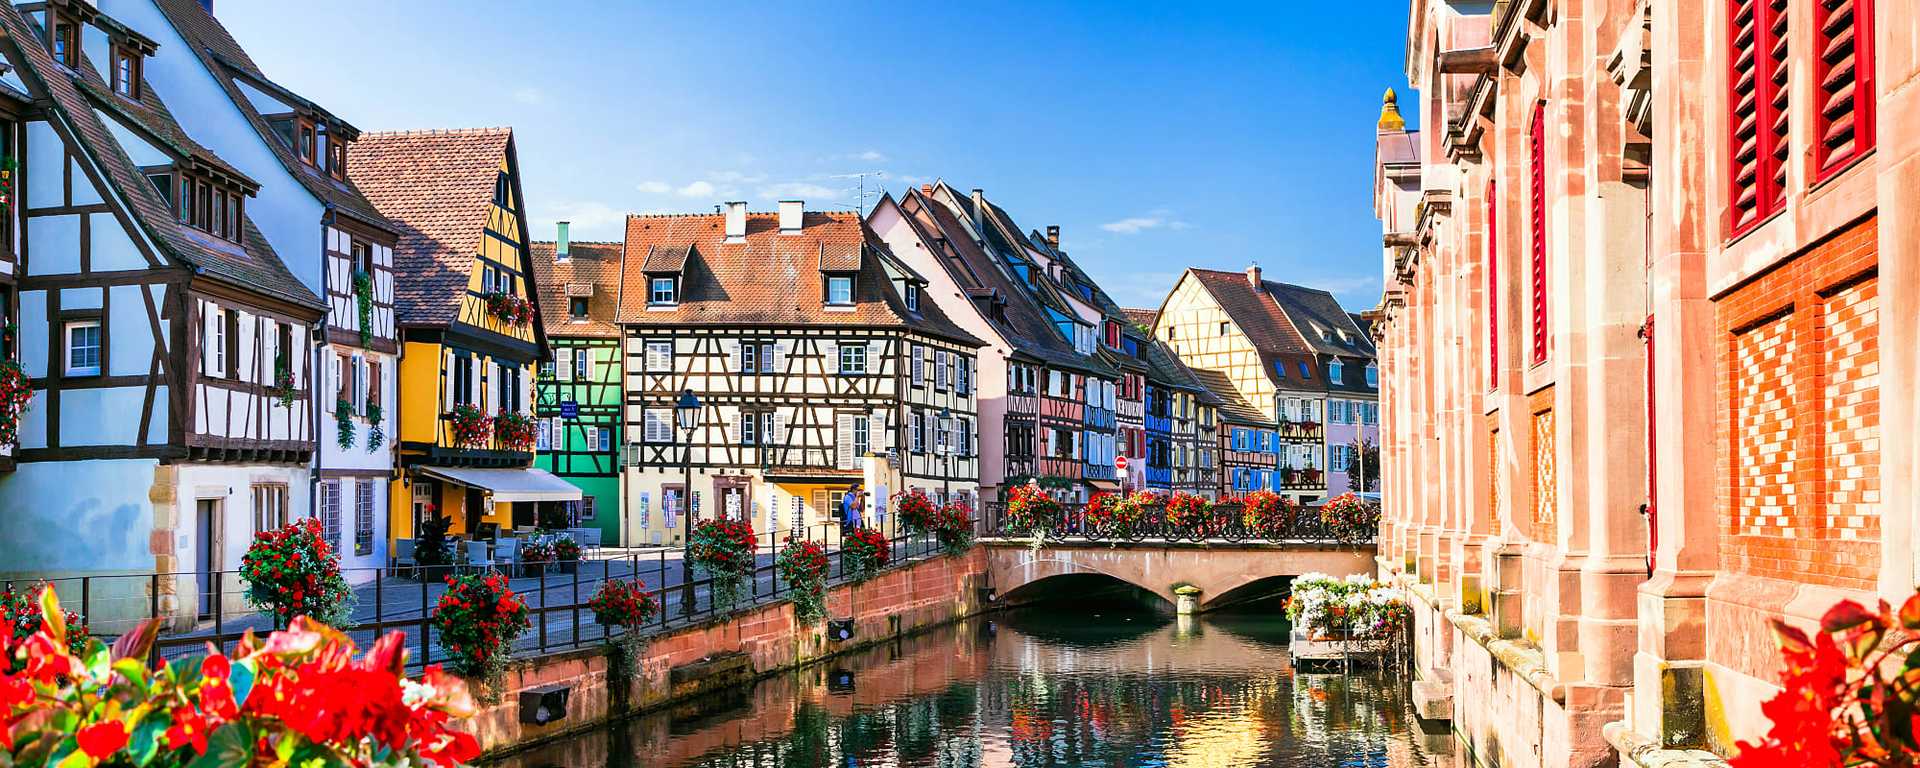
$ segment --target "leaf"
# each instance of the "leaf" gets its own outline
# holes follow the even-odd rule
[[[53,586],[49,585],[42,588],[39,598],[40,609],[42,614],[42,630],[46,632],[58,643],[64,646],[67,641],[67,627],[64,613],[60,608]]]
[[[140,622],[133,630],[123,635],[114,642],[112,649],[112,658],[116,660],[130,658],[145,659],[149,654],[153,644],[161,627],[161,620],[150,618]]]
[[[1825,613],[1821,620],[1822,631],[1829,633],[1837,633],[1873,621],[1875,616],[1858,603],[1850,600],[1844,600],[1836,604]]]
[[[213,732],[208,740],[207,751],[188,764],[185,768],[224,768],[230,766],[245,766],[251,764],[253,757],[253,739],[246,726],[230,721]]]
[[[1810,652],[1813,644],[1805,632],[1778,619],[1770,619],[1770,624],[1777,642],[1783,650],[1802,653]]]
[[[158,754],[160,747],[160,739],[165,730],[170,724],[170,718],[158,716],[150,716],[141,719],[132,732],[126,751],[136,766],[145,766]]]
[[[1898,617],[1902,626],[1908,629],[1920,630],[1920,591],[1916,591],[1914,595],[1909,597],[1902,605],[1898,613]]]
[[[228,678],[235,702],[236,708],[244,707],[247,698],[255,682],[256,676],[250,662],[244,662],[231,667]]]

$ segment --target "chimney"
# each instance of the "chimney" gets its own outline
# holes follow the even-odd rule
[[[971,199],[975,217],[975,225],[983,231],[985,227],[986,213],[985,203],[983,190],[979,188],[975,188],[971,190]]]
[[[1057,225],[1049,225],[1046,229],[1046,241],[1051,248],[1058,249],[1060,242],[1060,227]]]
[[[557,232],[555,246],[555,261],[563,263],[570,260],[570,238],[569,233],[570,221],[558,221],[557,226]]]
[[[1257,290],[1263,288],[1263,282],[1262,271],[1260,267],[1257,263],[1253,263],[1247,268],[1246,273],[1250,285]]]
[[[922,195],[929,196],[933,195],[934,188],[931,183],[921,184],[920,190]]]
[[[797,234],[803,229],[804,211],[804,202],[799,200],[787,200],[779,202],[779,229],[782,234]]]
[[[732,243],[744,242],[746,231],[746,202],[742,201],[725,203],[725,242]]]

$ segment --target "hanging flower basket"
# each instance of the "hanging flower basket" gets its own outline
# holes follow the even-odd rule
[[[349,620],[356,597],[340,572],[337,554],[327,540],[319,519],[308,519],[257,534],[243,558],[241,572],[248,602],[257,608],[271,612],[281,624],[288,624],[296,616],[307,616],[327,625],[341,626]]]
[[[801,623],[811,625],[825,616],[825,582],[829,566],[828,556],[819,542],[789,539],[776,560],[776,570],[792,591],[796,619]]]
[[[0,361],[0,445],[11,445],[17,443],[17,432],[20,421],[33,396],[31,382],[17,361]]]
[[[366,417],[369,423],[367,439],[367,452],[373,452],[378,450],[383,446],[386,437],[383,426],[383,412],[381,406],[374,404],[369,404],[366,409]]]
[[[493,436],[492,418],[488,417],[477,407],[470,405],[457,405],[447,414],[453,443],[457,447],[471,449],[485,448]]]
[[[362,347],[370,347],[372,338],[373,298],[373,287],[371,275],[363,271],[356,271],[353,276],[353,289],[357,303],[358,333]]]
[[[953,501],[944,506],[936,513],[932,526],[936,539],[944,553],[951,555],[963,554],[972,544],[974,528],[973,511],[969,505],[960,501]]]
[[[1260,490],[1240,498],[1242,523],[1247,533],[1254,536],[1271,539],[1284,538],[1297,512],[1297,506],[1292,500],[1271,491]]]
[[[526,451],[531,449],[536,439],[536,423],[531,414],[502,410],[492,419],[495,433],[502,447],[511,451]]]
[[[488,314],[506,325],[517,326],[532,322],[534,315],[533,305],[528,300],[513,293],[497,291],[485,295]]]
[[[711,579],[712,599],[716,607],[731,607],[740,601],[742,589],[755,568],[756,539],[751,523],[744,520],[709,520],[699,522],[693,530],[687,555],[696,567]]]
[[[1378,507],[1349,492],[1335,497],[1324,503],[1321,508],[1322,521],[1337,540],[1349,544],[1360,544],[1369,542],[1376,538],[1380,513]]]
[[[920,488],[894,494],[893,503],[901,521],[910,533],[922,533],[933,529],[933,523],[937,510],[929,497]]]
[[[638,579],[624,580],[615,578],[605,581],[588,603],[589,609],[593,611],[596,622],[604,626],[621,627],[630,631],[643,626],[658,613],[659,604],[654,595],[646,591],[644,583]]]
[[[1035,485],[1027,484],[1013,487],[1009,492],[1004,527],[1007,532],[1016,535],[1033,535],[1036,542],[1043,541],[1048,532],[1052,530],[1061,516],[1062,508],[1058,501]]]
[[[843,572],[855,581],[863,581],[871,577],[888,562],[891,547],[885,536],[875,529],[862,526],[849,528],[843,536],[841,555]]]
[[[527,606],[510,587],[507,578],[498,572],[450,576],[445,579],[448,588],[440,597],[431,620],[437,642],[450,657],[452,670],[467,678],[487,680],[494,679],[504,672],[505,661],[514,639],[530,627]]]

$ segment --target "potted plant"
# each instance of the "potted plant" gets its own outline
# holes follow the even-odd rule
[[[533,305],[527,299],[506,291],[495,291],[485,295],[488,314],[508,326],[517,326],[530,323],[534,315]]]
[[[31,381],[17,361],[0,359],[0,445],[11,445],[17,442],[17,431],[22,416],[33,396]]]
[[[535,536],[522,544],[519,550],[519,565],[525,575],[536,577],[543,574],[548,564],[556,560],[556,552],[554,544]]]
[[[1213,534],[1212,501],[1200,496],[1183,492],[1173,494],[1166,499],[1166,520],[1171,533],[1180,533],[1201,537]]]
[[[716,608],[730,608],[740,601],[742,589],[754,571],[757,545],[751,523],[744,520],[706,520],[698,523],[692,533],[687,555],[696,567],[710,579],[712,600]]]
[[[1334,497],[1321,506],[1321,518],[1337,541],[1348,544],[1362,544],[1373,540],[1376,536],[1380,513],[1378,507],[1363,500],[1356,494],[1350,492]]]
[[[493,436],[492,419],[488,417],[476,406],[468,404],[461,404],[453,407],[445,417],[449,422],[452,442],[456,447],[470,449],[484,448]]]
[[[963,553],[971,546],[974,529],[974,522],[972,510],[965,502],[955,500],[941,508],[936,515],[933,526],[936,539],[944,553],[950,555],[958,555]]]
[[[148,663],[162,619],[147,619],[109,646],[87,639],[78,653],[51,587],[36,596],[43,613],[33,635],[14,635],[12,624],[0,626],[0,655],[23,661],[23,674],[0,671],[0,749],[10,765],[133,766],[378,765],[460,766],[480,756],[476,737],[451,727],[452,722],[472,716],[476,710],[463,682],[429,665],[416,680],[406,677],[407,645],[399,631],[383,636],[362,656],[348,635],[302,616],[262,640],[250,633],[222,651]]]
[[[1268,490],[1259,490],[1241,498],[1241,522],[1248,535],[1271,539],[1284,538],[1297,511],[1297,507],[1290,499]]]
[[[890,546],[885,536],[878,531],[864,526],[848,528],[843,535],[841,554],[843,573],[857,582],[870,578],[889,561]]]
[[[448,588],[440,597],[430,621],[439,645],[448,656],[452,670],[469,680],[483,680],[491,691],[496,691],[514,640],[530,627],[528,608],[510,587],[507,577],[497,572],[454,575],[444,579]]]
[[[893,503],[901,521],[910,533],[923,533],[932,529],[937,508],[923,490],[915,489],[894,494]]]
[[[530,451],[535,442],[537,429],[534,418],[528,413],[511,411],[503,409],[492,420],[498,440],[503,448],[512,451]]]
[[[427,503],[424,507],[425,516],[416,535],[414,559],[420,567],[422,580],[435,580],[444,577],[454,563],[447,535],[451,525],[451,518],[439,514],[437,505]]]
[[[343,626],[349,621],[355,595],[340,572],[337,555],[325,538],[320,520],[308,519],[257,534],[243,558],[240,576],[246,586],[246,598],[250,604],[273,615],[277,626],[288,626],[294,617],[303,615],[330,626]]]
[[[570,536],[562,534],[553,539],[552,550],[554,560],[557,564],[560,572],[564,574],[576,574],[582,554],[579,544]]]
[[[1036,548],[1042,544],[1046,536],[1059,519],[1062,509],[1060,503],[1035,484],[1030,482],[1026,484],[1014,486],[1009,493],[1004,524],[1006,532],[1016,535],[1033,535]]]
[[[799,623],[813,625],[826,615],[825,600],[825,582],[829,565],[827,554],[820,543],[789,538],[777,558],[775,564],[777,572],[791,590],[796,619]]]

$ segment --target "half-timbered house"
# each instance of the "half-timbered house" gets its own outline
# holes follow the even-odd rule
[[[969,499],[976,492],[979,460],[976,350],[982,343],[950,320],[939,303],[924,300],[928,279],[895,257],[854,212],[813,212],[790,200],[776,213],[748,213],[744,203],[728,203],[720,215],[629,216],[618,314],[627,351],[626,423],[634,461],[626,472],[627,504],[661,543],[680,542],[687,510],[702,518],[751,519],[757,530],[785,530],[833,518],[842,494],[857,483],[868,493],[867,523],[892,524],[882,507],[890,493],[914,487]],[[701,404],[692,430],[680,429],[674,408],[682,392],[691,392]]]
[[[986,341],[977,378],[981,443],[989,448],[982,452],[981,481],[983,494],[998,499],[1011,486],[1035,479],[1084,497],[1081,449],[1085,424],[1072,388],[1090,376],[1117,380],[1117,371],[1088,352],[1083,355],[1049,318],[1018,281],[1024,279],[987,250],[974,221],[934,198],[934,186],[906,191],[898,201],[886,194],[868,214],[868,225],[888,244],[894,256],[928,279],[920,300],[931,302],[968,333]]]
[[[390,533],[397,538],[412,538],[418,522],[435,513],[451,518],[451,531],[481,536],[488,530],[533,527],[542,505],[580,501],[580,489],[533,465],[536,434],[532,411],[534,365],[545,353],[545,334],[533,299],[537,283],[530,261],[517,154],[511,128],[364,133],[347,158],[348,173],[365,195],[402,232],[395,249],[395,309],[400,332],[399,475],[390,488]]]
[[[351,579],[369,579],[387,559],[387,494],[394,462],[395,403],[398,344],[393,309],[393,251],[398,231],[357,189],[345,162],[360,131],[343,119],[267,77],[213,13],[198,0],[120,0],[111,4],[122,22],[148,31],[159,45],[137,70],[164,93],[182,93],[197,108],[174,111],[179,124],[262,186],[246,204],[249,215],[295,276],[325,301],[328,310],[318,345],[285,350],[283,354],[307,355],[318,374],[310,384],[316,408],[315,494],[298,515],[320,518]],[[284,360],[277,360],[269,373],[283,384],[292,375]]]
[[[561,222],[556,241],[533,243],[533,268],[539,288],[538,303],[552,354],[540,364],[535,393],[535,416],[538,421],[536,465],[579,487],[581,501],[567,505],[568,521],[576,527],[599,528],[604,542],[633,546],[648,540],[641,535],[635,510],[622,508],[619,465],[623,454],[624,357],[616,317],[623,243],[613,242],[575,242],[567,236],[568,223]]]
[[[1225,374],[1210,369],[1192,368],[1190,373],[1204,386],[1214,402],[1215,430],[1211,441],[1215,448],[1211,460],[1214,481],[1221,496],[1233,496],[1273,487],[1271,476],[1276,472],[1277,455],[1273,447],[1277,441],[1267,417],[1241,397]],[[1208,437],[1203,426],[1202,441]]]
[[[254,216],[261,183],[203,144],[174,115],[200,107],[190,87],[142,74],[163,30],[147,22],[137,28],[85,1],[52,0],[27,6],[0,8],[0,50],[8,69],[0,78],[0,167],[6,168],[0,271],[15,275],[17,354],[35,395],[17,429],[17,467],[0,478],[0,505],[12,515],[0,537],[0,577],[147,573],[153,577],[96,579],[91,594],[96,628],[155,607],[185,623],[213,609],[223,591],[219,572],[237,567],[253,532],[307,506],[315,434],[307,351],[320,327],[326,305],[284,263]]]

